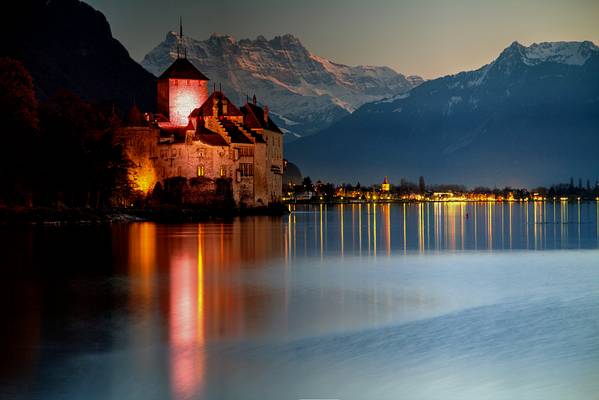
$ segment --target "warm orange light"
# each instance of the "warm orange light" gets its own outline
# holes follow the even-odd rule
[[[134,185],[139,190],[146,194],[151,190],[156,180],[156,177],[154,169],[149,167],[147,167],[140,170],[136,171],[137,173],[132,180]]]

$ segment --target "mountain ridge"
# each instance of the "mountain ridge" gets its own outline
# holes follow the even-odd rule
[[[310,135],[348,114],[366,102],[405,92],[421,83],[423,79],[417,76],[406,77],[388,67],[364,66],[347,66],[313,54],[307,49],[296,36],[289,34],[276,36],[270,40],[261,35],[253,39],[236,39],[230,35],[213,33],[207,40],[199,40],[186,36],[180,41],[186,50],[186,57],[214,82],[220,84],[235,102],[244,102],[246,97],[256,94],[259,100],[268,103],[282,129],[289,134]],[[177,55],[178,33],[168,32],[165,39],[145,56],[141,63],[147,70],[158,76]]]
[[[307,174],[326,180],[376,182],[384,175],[414,179],[425,174],[434,182],[497,185],[539,184],[550,183],[584,174],[599,176],[599,90],[599,49],[591,42],[546,42],[526,47],[514,42],[500,53],[495,60],[477,69],[430,80],[404,94],[363,105],[355,112],[317,135],[303,139],[287,147],[286,155]],[[538,55],[539,46],[556,49],[556,53],[544,51],[542,59]],[[353,151],[344,142],[354,143],[360,141],[360,152]],[[575,146],[564,146],[565,138],[571,138]],[[536,61],[530,61],[529,49],[533,49]]]

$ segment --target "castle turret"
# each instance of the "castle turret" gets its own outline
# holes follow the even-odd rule
[[[186,50],[183,51],[183,57],[181,57],[182,29],[181,27],[177,49],[177,58],[171,65],[158,79],[158,95],[157,104],[158,112],[166,117],[173,125],[182,126],[187,126],[189,114],[196,108],[203,104],[208,99],[208,78],[197,69],[186,57]]]

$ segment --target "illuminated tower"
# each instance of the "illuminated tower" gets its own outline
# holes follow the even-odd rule
[[[158,95],[157,104],[158,112],[168,118],[173,125],[182,126],[188,125],[188,116],[194,109],[202,105],[208,99],[208,78],[197,69],[186,57],[186,50],[182,43],[182,24],[180,24],[180,29],[177,46],[177,58],[171,65],[158,79],[157,88]]]
[[[384,193],[388,193],[390,190],[390,185],[389,181],[387,177],[385,177],[381,187],[381,191]]]

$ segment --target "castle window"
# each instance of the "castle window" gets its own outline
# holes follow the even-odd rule
[[[254,153],[253,150],[253,148],[249,147],[241,147],[237,150],[239,150],[239,156],[242,157],[252,157]]]
[[[251,163],[240,163],[240,169],[241,175],[242,177],[246,177],[253,176],[253,164]]]
[[[220,166],[220,177],[225,177],[226,175],[226,170],[224,166]]]
[[[198,177],[202,177],[205,176],[205,170],[203,165],[199,165],[197,168],[197,175]]]

